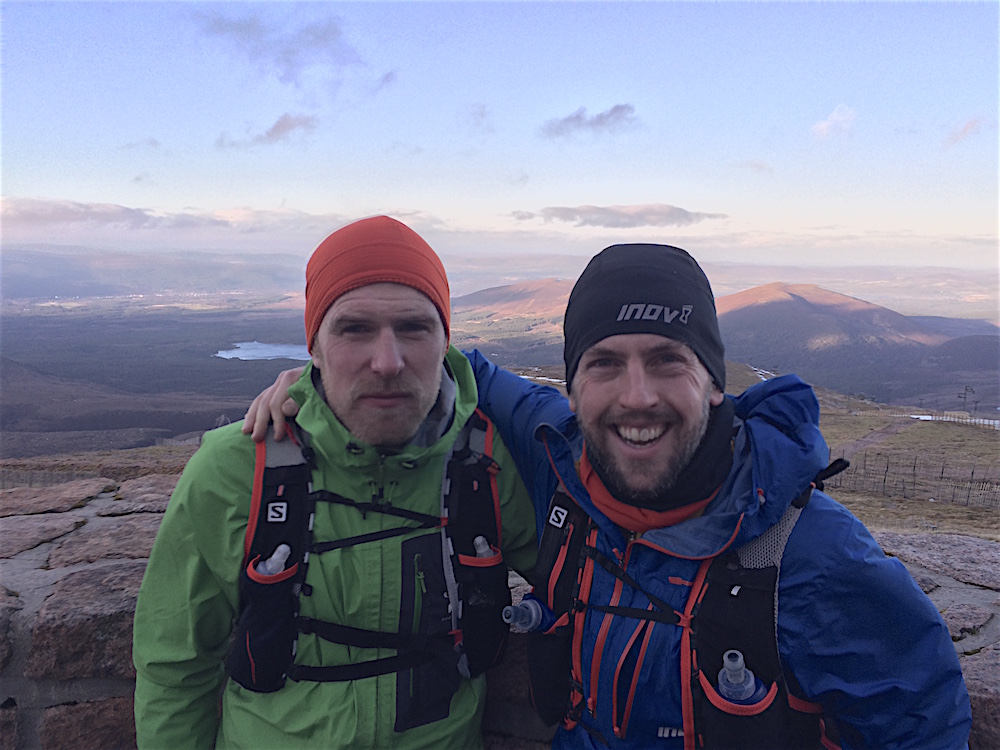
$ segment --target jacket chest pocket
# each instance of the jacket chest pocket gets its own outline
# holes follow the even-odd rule
[[[399,732],[446,718],[448,714],[451,700],[461,681],[457,664],[459,655],[450,640],[451,616],[442,562],[442,542],[440,533],[430,533],[408,539],[401,544],[401,591],[399,633],[411,642],[413,653],[422,653],[426,658],[416,665],[397,672],[395,730]]]

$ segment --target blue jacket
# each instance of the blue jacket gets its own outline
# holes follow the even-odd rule
[[[899,561],[886,557],[864,526],[847,509],[822,492],[814,491],[785,547],[779,572],[777,638],[782,667],[797,679],[804,699],[823,705],[824,712],[837,720],[843,748],[924,749],[966,748],[972,714],[958,659],[942,617]],[[737,427],[733,466],[723,486],[702,515],[670,527],[654,529],[632,543],[592,503],[574,468],[582,449],[582,436],[565,397],[554,389],[533,384],[499,368],[477,352],[470,353],[483,408],[495,423],[534,499],[539,537],[559,478],[599,526],[597,547],[608,556],[621,549],[628,573],[647,590],[682,612],[700,560],[752,540],[776,523],[828,461],[828,449],[818,428],[819,407],[811,388],[793,375],[758,384],[734,399]],[[681,627],[659,624],[652,629],[636,683],[628,667],[635,659],[625,657],[636,622],[614,617],[601,649],[596,648],[603,614],[588,610],[581,649],[584,693],[595,709],[583,718],[615,748],[683,748],[680,675]],[[573,731],[558,730],[553,748],[601,747],[580,724]],[[596,565],[591,595],[608,597],[615,579]],[[647,608],[649,600],[626,585],[619,606]],[[628,721],[624,738],[615,737],[614,727]],[[636,696],[627,717],[626,694]]]

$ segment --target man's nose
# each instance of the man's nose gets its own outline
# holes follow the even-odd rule
[[[630,363],[626,366],[625,380],[619,396],[619,400],[622,406],[633,409],[650,408],[657,404],[657,396],[654,383],[646,369],[639,363]]]
[[[404,364],[400,343],[394,331],[390,328],[383,328],[375,339],[371,362],[371,370],[378,374],[388,376],[395,375],[402,371]]]

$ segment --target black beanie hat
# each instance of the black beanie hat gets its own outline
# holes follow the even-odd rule
[[[591,259],[571,292],[564,321],[564,357],[568,390],[581,357],[588,348],[604,338],[617,334],[644,333],[658,334],[684,343],[696,354],[720,390],[725,388],[724,348],[719,330],[713,294],[708,279],[696,261],[685,250],[667,245],[643,244],[622,244],[608,247]]]

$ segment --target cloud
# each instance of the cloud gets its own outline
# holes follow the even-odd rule
[[[148,209],[127,207],[116,204],[102,203],[85,203],[69,201],[25,199],[3,199],[0,210],[4,223],[34,227],[66,225],[84,225],[114,227],[133,230],[229,226],[229,222],[209,214],[179,213],[158,214]]]
[[[315,129],[319,122],[318,118],[310,115],[293,115],[286,113],[278,118],[272,126],[265,131],[245,140],[235,140],[226,133],[220,134],[215,142],[216,148],[241,148],[256,145],[272,145],[288,140],[296,131],[311,132]]]
[[[239,18],[230,17],[219,12],[199,12],[194,14],[207,34],[226,40],[241,55],[258,67],[264,75],[275,75],[282,83],[301,84],[305,73],[311,69],[320,68],[336,72],[346,67],[363,63],[359,54],[345,39],[339,20],[333,17],[309,21],[296,27],[280,23],[257,11]]]
[[[738,164],[739,167],[759,173],[773,173],[773,168],[765,162],[754,160],[748,160]]]
[[[595,133],[614,132],[634,126],[637,122],[634,105],[629,104],[618,104],[603,112],[599,113],[591,117],[587,117],[587,110],[583,107],[566,117],[550,120],[544,123],[541,129],[543,136],[550,138],[556,138],[570,136],[579,132],[591,132]]]
[[[393,85],[397,82],[398,76],[397,72],[393,70],[386,73],[380,78],[375,87],[376,92],[380,91]]]
[[[123,150],[132,150],[141,148],[158,149],[161,145],[160,141],[151,137],[143,140],[127,143],[120,147]]]
[[[486,134],[492,134],[494,131],[491,121],[492,117],[489,108],[484,103],[479,103],[472,105],[469,114],[469,119],[472,129],[475,133]]]
[[[818,138],[823,139],[833,134],[850,131],[857,116],[855,110],[845,105],[839,104],[834,110],[827,119],[814,124],[811,129],[814,135]]]
[[[569,223],[579,227],[586,226],[609,228],[626,228],[660,226],[688,226],[708,219],[727,218],[726,214],[714,213],[690,212],[681,208],[665,204],[648,204],[629,206],[610,206],[604,207],[588,205],[573,207],[546,207],[537,212],[515,211],[512,215],[515,220],[522,221],[540,218],[546,223],[555,221]]]
[[[969,120],[962,126],[953,130],[946,139],[945,144],[949,146],[955,145],[964,140],[979,133],[984,121],[982,117],[976,117]]]
[[[253,139],[255,143],[273,144],[286,139],[291,134],[298,130],[309,132],[314,130],[318,122],[317,117],[305,115],[298,115],[294,116],[286,113],[281,116],[265,133],[257,136]]]
[[[351,218],[334,213],[314,214],[292,209],[259,209],[244,207],[208,211],[192,208],[174,212],[162,212],[110,203],[90,203],[62,200],[0,198],[0,218],[6,230],[18,230],[18,234],[24,234],[24,230],[32,230],[41,234],[65,230],[71,233],[86,230],[109,230],[110,236],[120,238],[123,230],[166,230],[163,237],[171,237],[179,230],[194,230],[214,232],[216,237],[283,232],[299,235],[311,233],[321,238],[333,228],[342,225]],[[416,212],[405,213],[397,212],[398,216],[422,216]],[[160,232],[143,232],[152,235]]]

